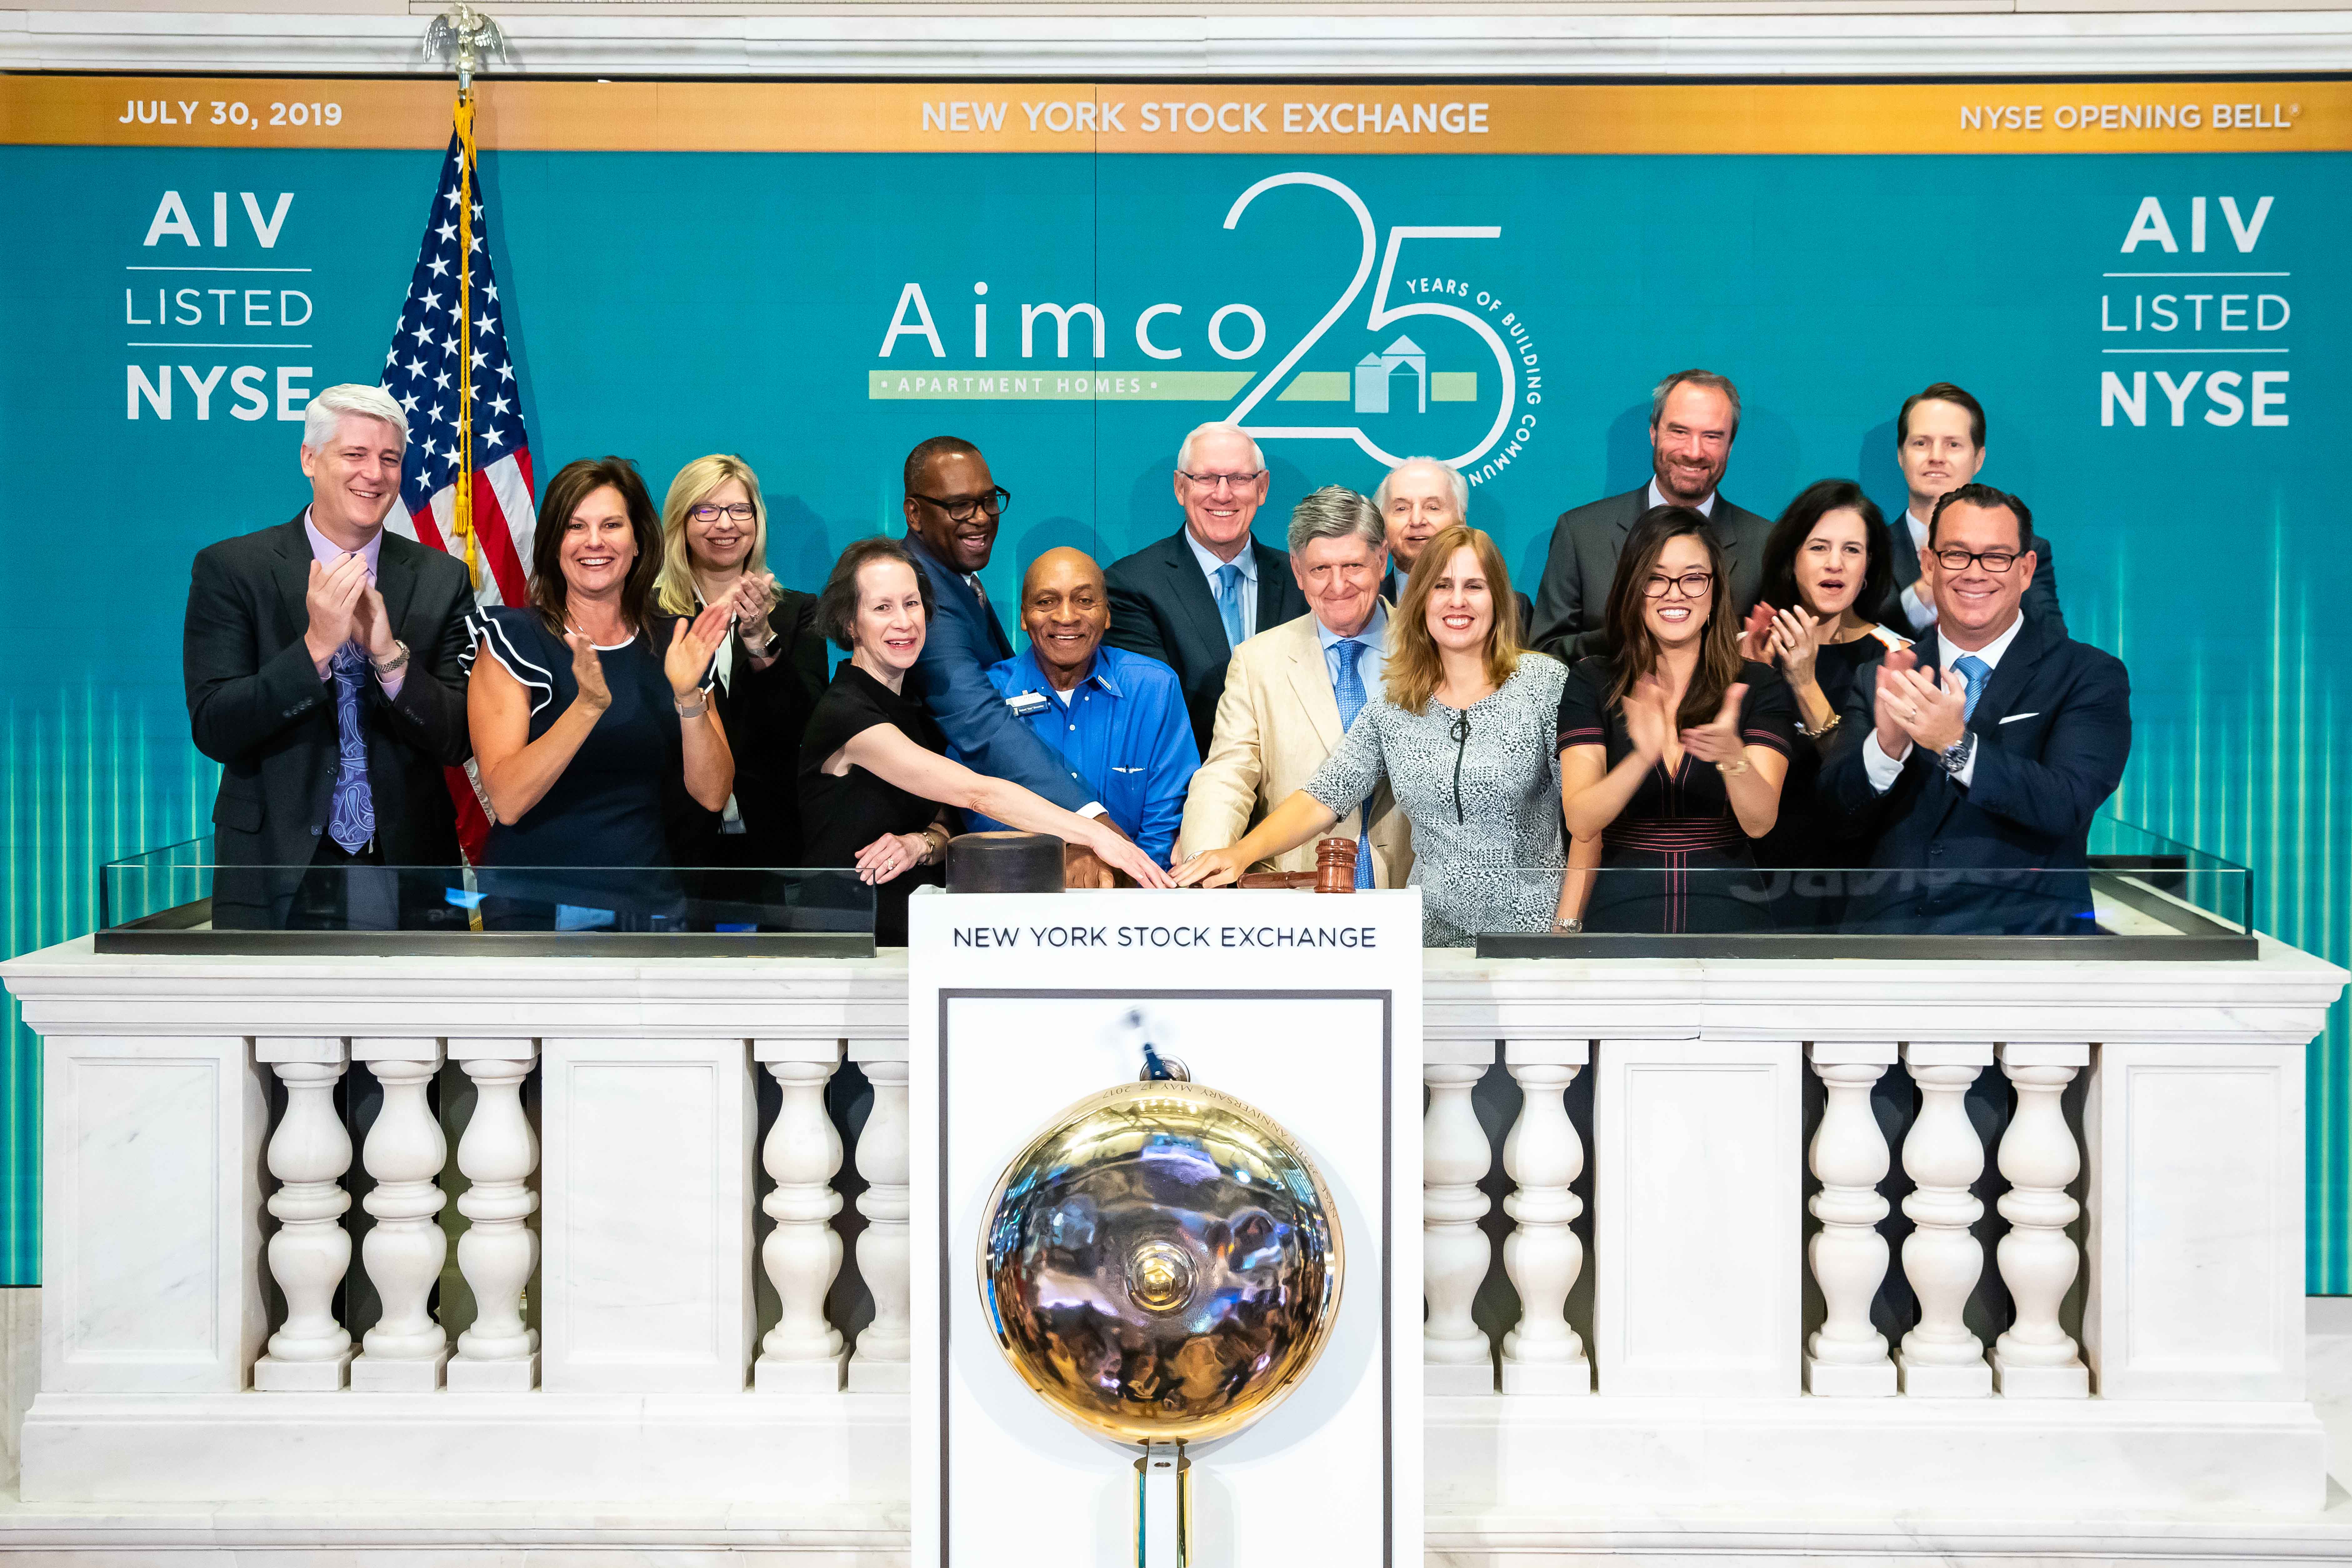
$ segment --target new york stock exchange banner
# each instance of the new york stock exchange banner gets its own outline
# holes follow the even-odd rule
[[[898,462],[915,440],[948,432],[978,441],[1013,499],[986,586],[1003,603],[1041,548],[1076,542],[1107,561],[1176,527],[1169,472],[1184,430],[1223,417],[1262,430],[1275,479],[1260,533],[1279,542],[1290,502],[1326,481],[1370,489],[1392,458],[1436,455],[1470,476],[1471,509],[1531,592],[1558,512],[1643,480],[1648,386],[1693,364],[1735,377],[1746,406],[1724,493],[1768,515],[1814,478],[1854,476],[1892,512],[1903,504],[1892,425],[1900,399],[1936,379],[1965,384],[1990,412],[1987,480],[2022,493],[2054,547],[2069,628],[2130,663],[2137,743],[2115,815],[2252,866],[2261,926],[2341,963],[2352,918],[2352,668],[2343,456],[2352,439],[2345,295],[2352,82],[1573,86],[834,84],[487,81],[480,89],[481,195],[498,259],[502,333],[541,474],[580,456],[634,457],[658,494],[679,464],[711,450],[744,455],[771,496],[772,569],[810,589],[849,539],[898,525]],[[447,82],[20,76],[0,79],[0,173],[12,222],[0,331],[0,668],[7,952],[91,929],[100,862],[205,832],[216,771],[189,745],[177,654],[190,557],[205,542],[287,520],[307,498],[295,455],[309,393],[380,375],[451,127]],[[2352,1291],[2351,1068],[2341,1002],[2311,1081],[2311,1289]],[[0,1281],[36,1283],[37,1049],[11,1005]]]

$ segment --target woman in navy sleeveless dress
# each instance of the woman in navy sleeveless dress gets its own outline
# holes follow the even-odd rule
[[[724,605],[678,627],[668,648],[651,647],[648,601],[658,563],[658,526],[641,480],[624,460],[569,464],[548,484],[534,542],[533,604],[484,608],[470,618],[468,714],[481,780],[496,814],[479,875],[485,926],[493,929],[670,929],[684,924],[685,894],[671,866],[665,830],[665,801],[678,785],[709,810],[724,805],[733,776],[726,739],[704,686],[717,644],[728,632]]]

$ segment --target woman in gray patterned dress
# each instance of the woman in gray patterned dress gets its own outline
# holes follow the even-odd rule
[[[1468,946],[1479,932],[1549,931],[1561,915],[1563,853],[1559,827],[1557,710],[1568,670],[1559,661],[1520,647],[1517,607],[1499,552],[1486,532],[1454,524],[1429,542],[1409,578],[1395,616],[1383,693],[1369,700],[1340,744],[1313,777],[1234,846],[1196,855],[1178,868],[1178,885],[1222,886],[1234,881],[1247,867],[1297,847],[1327,829],[1386,776],[1412,828],[1415,855],[1410,883],[1423,889],[1425,945]]]

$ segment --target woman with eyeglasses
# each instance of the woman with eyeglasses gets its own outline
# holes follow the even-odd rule
[[[682,867],[796,867],[803,862],[797,783],[800,738],[827,679],[829,659],[815,621],[816,595],[782,587],[766,569],[767,513],[757,476],[739,457],[711,454],[687,464],[673,479],[663,507],[660,570],[654,589],[656,645],[669,635],[669,623],[717,606],[726,609],[733,628],[713,660],[711,699],[732,746],[737,768],[732,793],[719,811],[709,810],[681,793],[671,801],[667,819],[675,863]]]
[[[1823,479],[1806,488],[1782,511],[1765,544],[1762,564],[1763,595],[1742,639],[1746,656],[1776,665],[1790,689],[1797,728],[1805,741],[1792,754],[1777,825],[1756,849],[1761,865],[1799,869],[1863,865],[1868,846],[1839,837],[1816,795],[1822,760],[1842,739],[1840,715],[1858,675],[1891,650],[1910,647],[1909,640],[1873,620],[1865,610],[1892,597],[1893,574],[1889,540],[1879,510],[1853,479]],[[1804,929],[1835,928],[1838,903],[1820,879],[1810,879],[1814,890],[1790,890],[1782,904],[1783,924]]]
[[[1693,509],[1653,507],[1637,520],[1623,547],[1605,612],[1610,654],[1581,658],[1571,671],[1557,710],[1563,817],[1571,838],[1567,899],[1585,906],[1568,928],[1615,932],[1738,931],[1772,924],[1752,845],[1773,828],[1795,734],[1788,689],[1768,665],[1742,659],[1727,572],[1707,520]]]
[[[1412,826],[1415,861],[1407,882],[1423,889],[1425,946],[1465,946],[1483,932],[1546,931],[1563,918],[1558,765],[1551,734],[1568,670],[1557,659],[1523,648],[1517,605],[1499,551],[1486,532],[1456,523],[1442,530],[1425,545],[1408,579],[1394,616],[1382,691],[1370,697],[1338,748],[1312,777],[1234,846],[1196,855],[1178,868],[1178,885],[1230,885],[1251,865],[1282,854],[1325,831],[1385,777]]]

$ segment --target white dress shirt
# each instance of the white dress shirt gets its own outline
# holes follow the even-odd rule
[[[1184,537],[1206,576],[1213,601],[1217,597],[1219,573],[1229,564],[1237,568],[1240,574],[1241,641],[1255,635],[1257,614],[1257,565],[1251,539],[1244,537],[1239,553],[1230,562],[1222,560],[1200,542],[1187,527]]]
[[[1924,575],[1903,590],[1899,601],[1902,608],[1913,626],[1923,631],[1934,626],[1938,616],[1933,598],[1920,593],[1924,579]],[[1915,553],[1922,558],[1923,568],[1928,536],[1928,525],[1918,518],[1915,511],[1907,510],[1905,516]]]
[[[1876,793],[1885,794],[1899,776],[1903,763],[1915,748],[1907,739],[1900,753],[1891,758],[1881,748],[1874,725],[1864,743],[1864,760],[1867,778]],[[1944,645],[1947,670],[1961,657],[1971,656],[1982,661],[1990,669],[1997,669],[1999,662],[2021,628],[2024,618],[2021,609],[2008,628],[1985,647],[1976,650],[1958,649]],[[1954,776],[1955,782],[1966,788],[1972,781],[1976,754],[1972,751],[1966,764]]]
[[[1654,476],[1648,485],[1647,495],[1648,505],[1653,508],[1669,505],[1686,506],[1710,519],[1717,499],[1717,492],[1711,490],[1706,498],[1697,503],[1685,503],[1665,497]]]

